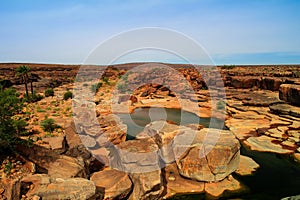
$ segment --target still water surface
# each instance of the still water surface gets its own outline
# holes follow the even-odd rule
[[[241,154],[250,157],[258,163],[260,167],[254,175],[241,177],[243,176],[234,175],[241,183],[248,187],[250,192],[242,194],[237,194],[231,197],[238,199],[274,200],[289,196],[298,195],[300,194],[300,167],[299,163],[295,163],[293,160],[286,156],[282,156],[271,153],[264,153],[251,151],[243,146],[241,149]],[[152,121],[164,119],[182,125],[199,123],[206,127],[223,129],[223,121],[221,120],[210,118],[200,118],[195,114],[177,109],[153,108],[137,108],[134,112],[129,115],[127,114],[119,114],[122,120],[128,127],[128,135],[127,139],[134,139],[135,135],[143,130],[144,126]],[[206,197],[202,194],[185,195],[179,195],[171,199],[195,200],[204,199]]]

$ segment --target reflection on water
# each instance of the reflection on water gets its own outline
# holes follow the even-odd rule
[[[135,138],[136,134],[142,132],[145,126],[151,122],[159,120],[167,120],[179,125],[196,124],[201,124],[205,127],[208,127],[222,129],[224,124],[222,120],[214,118],[200,118],[196,115],[192,113],[180,110],[181,109],[163,108],[154,107],[150,108],[139,108],[135,109],[133,113],[129,114],[118,114],[122,121],[128,126],[127,137],[128,140]]]
[[[254,175],[241,177],[243,176],[234,175],[235,177],[250,189],[250,193],[246,194],[235,195],[231,198],[243,199],[268,200],[274,200],[289,196],[300,195],[300,165],[292,161],[286,156],[280,156],[273,153],[264,153],[251,151],[242,146],[241,150],[241,154],[250,157],[258,163],[260,167]],[[178,109],[156,108],[138,108],[131,114],[119,114],[124,123],[128,125],[128,139],[134,139],[135,135],[143,130],[144,126],[153,121],[162,119],[171,121],[177,124],[185,125],[188,124],[195,124],[199,123],[206,127],[223,129],[223,122],[222,120],[206,118],[200,118],[193,113],[182,111]],[[170,198],[173,199],[194,200],[205,199],[205,195],[201,194],[185,194]]]

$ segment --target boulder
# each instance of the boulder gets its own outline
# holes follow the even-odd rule
[[[144,138],[146,139],[135,140],[131,140],[118,144],[116,150],[110,149],[110,157],[112,158],[110,161],[110,165],[114,168],[127,172],[132,173],[138,173],[151,172],[160,169],[159,157],[158,152],[158,147],[154,140],[150,138]]]
[[[78,135],[76,129],[74,122],[72,122],[65,130],[65,135],[66,141],[68,148],[66,153],[65,154],[74,158],[81,157],[86,160],[92,157],[90,153],[82,143],[79,133]]]
[[[75,148],[79,147],[77,146],[82,143],[78,134],[77,133],[76,128],[74,122],[73,122],[65,129],[65,133],[67,142],[69,149]]]
[[[157,199],[161,199],[161,198],[165,193],[166,187],[165,189],[163,175],[161,170],[156,170],[154,171],[142,173],[136,173],[130,174],[130,176],[134,186],[133,190],[129,198],[127,199],[132,200],[142,200]]]
[[[58,153],[62,153],[66,151],[66,141],[64,136],[58,136],[56,137],[51,137],[43,138],[42,140],[43,144],[42,145]]]
[[[292,84],[282,84],[279,89],[279,97],[280,99],[290,103],[294,105],[300,106],[300,100],[299,102],[300,96],[300,85]]]
[[[176,163],[172,163],[174,164],[167,165],[165,169],[166,185],[167,189],[167,193],[165,197],[170,197],[179,194],[186,194],[199,193],[203,193],[205,184],[204,182],[200,182],[193,180],[187,179],[181,176],[178,171]]]
[[[51,178],[45,174],[37,174],[33,175],[30,175],[22,179],[22,184],[33,184],[28,188],[30,188],[26,195],[27,199],[33,198],[34,196],[42,198],[43,200],[62,199],[72,199],[77,200],[88,199],[94,196],[96,192],[96,188],[94,182],[86,179],[80,178],[71,178],[67,179],[57,178]]]
[[[184,133],[175,137],[174,142],[174,154],[181,154],[183,150],[185,151],[176,161],[179,171],[182,176],[200,181],[211,182],[216,182],[224,179],[238,168],[239,163],[240,151],[239,152],[240,146],[239,141],[235,137],[230,131],[225,130],[211,129],[205,128],[197,132],[193,136],[191,132]],[[182,144],[182,141],[189,139],[190,137],[194,137],[194,138],[190,145]]]
[[[64,155],[60,156],[54,161],[48,164],[50,165],[46,168],[48,171],[48,175],[53,178],[66,178],[81,177],[86,178],[87,176],[85,165],[82,159],[78,159],[67,156],[62,156]]]
[[[236,171],[234,172],[237,174],[241,176],[244,176],[251,175],[260,167],[254,160],[249,157],[241,155],[240,158],[240,162],[238,167]]]
[[[103,193],[104,190],[104,199],[124,199],[128,196],[132,189],[132,183],[130,179],[127,174],[127,173],[113,169],[107,169],[103,171],[96,172],[91,176],[90,180],[94,182],[96,186],[97,190],[97,192]]]
[[[192,131],[190,128],[167,123],[166,121],[161,120],[159,121],[155,121],[149,124],[145,127],[144,131],[148,136],[153,138],[159,148],[158,152],[161,159],[166,163],[171,163],[175,161],[175,157],[173,151],[173,140],[176,135],[183,132],[188,130]]]
[[[24,146],[19,146],[16,148],[21,150],[19,151],[27,158],[34,163],[40,168],[51,176],[57,178],[62,178],[83,177],[83,178],[87,177],[86,168],[85,170],[85,165],[82,158],[75,158],[68,156],[64,155],[60,155],[53,151],[42,147],[40,146],[34,145],[33,147],[29,147],[22,145]]]
[[[134,200],[147,199],[159,199],[163,194],[165,190],[163,176],[162,172],[160,168],[160,164],[158,152],[158,147],[154,140],[150,138],[146,138],[144,139],[136,140],[132,140],[124,142],[118,145],[115,151],[110,150],[111,156],[113,159],[110,160],[112,167],[129,173],[134,186],[132,193],[128,199]]]

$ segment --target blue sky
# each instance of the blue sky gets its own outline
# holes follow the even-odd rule
[[[127,1],[115,0],[65,0],[61,1],[51,0],[7,0],[0,3],[0,62],[31,62],[54,63],[69,63],[73,64],[82,63],[92,50],[99,44],[118,33],[141,27],[158,27],[170,29],[180,32],[190,37],[203,46],[212,58],[214,63],[219,64],[300,64],[300,1],[296,0],[189,0],[182,1],[170,0],[159,1],[155,0],[131,0]],[[136,59],[132,56],[122,62],[145,61],[157,61],[177,62],[177,59],[165,58],[160,57],[158,61],[154,57],[144,57],[140,55]]]

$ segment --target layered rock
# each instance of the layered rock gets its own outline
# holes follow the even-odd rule
[[[39,197],[44,200],[59,199],[72,199],[77,200],[88,199],[94,196],[96,192],[96,188],[93,182],[89,180],[81,178],[72,178],[66,179],[56,178],[51,178],[45,174],[37,174],[31,175],[23,178],[22,183],[32,184],[32,185],[26,195],[28,198]]]
[[[241,155],[240,158],[240,162],[238,167],[236,171],[234,172],[237,174],[241,176],[244,176],[251,175],[260,167],[254,160],[249,157]]]
[[[182,141],[190,137],[190,133],[185,133],[180,135],[175,138],[174,143],[174,153],[176,154],[185,149],[185,153],[178,159],[176,161],[180,174],[183,176],[200,181],[213,182],[222,180],[237,169],[239,162],[240,151],[239,150],[240,146],[239,142],[230,131],[221,130],[213,129],[205,129],[198,131],[194,134],[194,139],[190,145],[182,145]]]
[[[62,178],[83,177],[83,178],[87,177],[87,175],[86,171],[85,164],[82,158],[75,158],[64,155],[60,155],[47,149],[38,146],[34,146],[30,148],[25,146],[20,147],[21,148],[23,153],[27,158],[33,162],[39,167],[44,170],[51,176],[55,178]]]
[[[280,86],[283,82],[284,81],[280,78],[272,77],[264,77],[261,81],[261,88],[264,89],[274,91],[278,91]]]
[[[127,174],[127,173],[113,169],[107,169],[103,171],[96,172],[91,176],[90,180],[94,182],[96,186],[98,194],[99,193],[104,193],[104,199],[124,199],[128,196],[132,189],[132,183],[130,179]]]
[[[247,139],[244,143],[247,146],[252,150],[256,151],[265,152],[270,152],[280,154],[289,154],[293,153],[293,149],[283,148],[283,147],[280,140],[270,137],[263,135],[264,136],[255,137],[251,137]]]
[[[300,100],[299,102],[300,96],[300,85],[292,84],[282,84],[279,89],[279,97],[280,99],[290,103],[294,105],[296,105],[300,106]]]
[[[173,140],[175,136],[186,131],[193,131],[193,130],[189,128],[184,126],[180,126],[172,124],[170,124],[165,121],[154,121],[146,126],[144,130],[144,131],[148,136],[153,138],[159,148],[158,153],[161,159],[166,163],[171,163],[175,161],[175,156],[173,152]]]
[[[114,168],[122,170],[130,173],[134,173],[149,172],[154,171],[161,168],[160,167],[158,152],[158,147],[154,140],[150,138],[143,139],[137,140],[132,140],[124,142],[118,145],[114,152],[114,149],[109,149],[111,153],[112,161],[111,159],[111,164]]]
[[[113,159],[111,162],[111,166],[129,173],[134,186],[134,188],[129,198],[133,200],[144,199],[159,199],[163,194],[165,190],[163,177],[160,168],[160,163],[158,153],[158,147],[156,143],[150,138],[146,138],[144,139],[127,141],[122,143],[117,146],[118,150],[112,155]]]
[[[188,194],[195,193],[203,193],[205,184],[204,182],[200,182],[184,178],[179,174],[178,169],[176,163],[172,163],[174,164],[167,165],[165,169],[166,182],[167,192],[166,197],[172,196],[177,194],[181,194],[188,193]]]
[[[230,83],[232,87],[237,88],[244,88],[244,89],[248,88],[259,87],[260,85],[261,78],[259,77],[252,77],[248,76],[250,77],[240,76],[233,76],[232,78],[231,76],[231,81]]]
[[[290,104],[282,103],[276,103],[278,104],[274,104],[270,105],[270,111],[273,113],[282,115],[293,116],[299,118],[300,118],[300,107],[291,105]]]
[[[134,173],[130,174],[130,176],[134,186],[133,190],[129,198],[127,199],[132,200],[140,200],[157,199],[161,199],[164,194],[166,189],[164,185],[165,185],[163,174],[161,170],[156,170],[154,171],[142,173]]]

